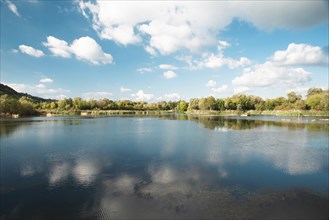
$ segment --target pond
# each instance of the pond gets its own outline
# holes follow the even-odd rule
[[[328,162],[329,124],[327,119],[306,117],[302,118],[265,116],[253,117],[218,117],[175,115],[157,117],[45,117],[25,118],[8,120],[2,119],[0,128],[1,146],[1,219],[219,219],[328,219]]]

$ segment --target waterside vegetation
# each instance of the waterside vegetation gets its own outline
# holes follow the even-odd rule
[[[329,91],[318,88],[309,88],[306,99],[294,92],[287,93],[287,97],[279,97],[271,99],[264,99],[258,96],[241,94],[237,94],[230,97],[216,99],[211,96],[204,98],[193,98],[188,102],[183,100],[175,101],[164,101],[149,103],[141,101],[121,100],[116,101],[105,98],[97,100],[93,99],[85,100],[79,97],[71,98],[65,98],[62,100],[43,99],[26,94],[19,93],[7,86],[1,84],[0,91],[0,113],[2,117],[13,117],[39,115],[91,115],[134,114],[157,114],[180,113],[214,115],[262,115],[295,116],[329,116]]]

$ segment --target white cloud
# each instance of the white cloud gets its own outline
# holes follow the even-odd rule
[[[16,5],[14,5],[11,1],[7,0],[6,2],[7,2],[8,7],[15,15],[20,16],[20,15],[17,9]]]
[[[242,19],[251,23],[256,27],[263,30],[271,30],[279,28],[291,29],[294,28],[303,28],[312,26],[321,22],[328,23],[328,1],[324,0],[319,1],[307,1],[303,2],[297,1],[271,1],[261,2],[253,1],[233,2],[231,3],[235,6],[237,15]],[[270,11],[272,13],[267,13]]]
[[[147,51],[150,55],[154,56],[158,55],[157,54],[156,50],[149,46],[147,46],[145,47],[146,53]]]
[[[26,93],[33,95],[41,96],[47,98],[54,97],[58,95],[56,94],[70,93],[70,90],[65,89],[61,88],[47,88],[44,84],[30,85],[26,84],[8,83],[4,83],[9,86],[15,90],[19,92]]]
[[[143,90],[139,90],[137,93],[130,95],[134,98],[135,98],[136,101],[148,101],[152,99],[153,97],[154,99],[154,95],[153,94],[149,94],[145,93],[144,92]]]
[[[230,47],[230,45],[227,41],[223,41],[219,40],[218,43],[218,50],[220,50]]]
[[[296,87],[301,85],[306,82],[310,81],[310,73],[306,71],[302,68],[294,68],[278,66],[270,62],[265,62],[267,63],[254,65],[252,68],[248,68],[244,69],[242,75],[237,77],[232,80],[232,84],[237,87],[272,87],[281,86],[289,88],[292,87]]]
[[[41,89],[43,89],[47,87],[43,84],[39,84],[35,86],[36,88]]]
[[[164,97],[170,99],[177,99],[175,100],[180,99],[180,95],[177,93],[172,93],[168,94],[165,94]]]
[[[208,87],[212,88],[216,87],[217,83],[217,82],[213,80],[209,80],[206,85],[206,87]]]
[[[249,87],[243,86],[237,86],[239,87],[235,87],[233,91],[234,94],[244,93],[251,90]]]
[[[44,53],[40,50],[35,49],[32,47],[24,45],[20,45],[19,48],[19,49],[21,52],[34,57],[40,57],[44,56]]]
[[[86,92],[88,93],[83,93],[82,96],[84,99],[95,99],[110,98],[113,94],[110,92]]]
[[[141,43],[144,36],[148,39],[145,48],[148,52],[154,55],[158,52],[162,54],[168,54],[176,51],[180,49],[186,49],[192,51],[198,50],[201,46],[210,45],[215,42],[214,34],[210,32],[217,26],[224,27],[229,24],[230,20],[226,19],[213,19],[214,15],[218,13],[218,11],[211,13],[207,12],[213,7],[214,3],[203,4],[196,2],[189,2],[189,4],[182,2],[149,2],[135,1],[131,2],[117,1],[98,1],[94,4],[90,2],[80,2],[79,6],[82,11],[83,15],[93,21],[93,27],[101,38],[112,40],[123,45]],[[204,10],[200,14],[200,5]],[[225,8],[219,11],[225,13]]]
[[[38,88],[37,91],[38,94],[46,94],[44,95],[51,94],[66,93],[70,93],[70,90],[68,90],[60,88],[56,88],[52,89],[53,88],[47,88],[44,86],[45,87]]]
[[[140,68],[136,70],[141,74],[147,73],[148,72],[152,72],[152,69],[147,67],[143,68]]]
[[[131,91],[131,89],[123,87],[122,85],[120,88],[120,92],[127,92]]]
[[[40,83],[51,83],[54,81],[50,78],[46,77],[42,79],[41,78]]]
[[[158,101],[175,101],[179,100],[181,96],[177,93],[167,93],[169,94],[164,94],[164,95],[157,98]]]
[[[284,88],[288,91],[298,88],[305,88],[304,84],[309,82],[312,74],[299,66],[319,66],[328,64],[328,57],[325,53],[322,48],[315,46],[291,43],[285,51],[277,51],[263,64],[256,64],[243,70],[242,74],[232,80],[232,84],[234,87],[234,93],[238,93],[248,91],[255,87],[261,88],[276,87],[280,87]],[[300,93],[304,94],[305,90]]]
[[[42,44],[47,47],[51,51],[54,56],[58,56],[66,58],[70,58],[73,53],[77,59],[80,60],[86,61],[90,63],[95,65],[104,64],[108,64],[112,63],[113,59],[111,54],[105,53],[102,49],[100,45],[92,38],[88,37],[89,36],[79,38],[74,40],[70,46],[65,40],[60,40],[52,36],[47,36],[47,41]]]
[[[222,67],[226,65],[231,69],[235,69],[237,68],[246,66],[251,64],[251,60],[245,57],[241,57],[237,60],[229,57],[225,57],[222,50],[229,46],[228,42],[219,41],[219,44],[217,54],[212,53],[208,54],[208,53],[203,54],[202,59],[198,61],[193,62],[200,68],[204,67],[211,68],[218,68]]]
[[[228,89],[228,85],[223,85],[220,87],[216,87],[218,88],[213,87],[212,90],[213,92],[218,93],[223,93],[227,91]]]
[[[210,69],[220,68],[224,66],[226,66],[231,69],[234,69],[247,66],[251,64],[252,63],[249,59],[245,57],[241,57],[238,59],[234,59],[230,57],[225,57],[223,53],[224,49],[230,46],[229,42],[223,41],[218,41],[217,51],[216,53],[212,53],[204,52],[201,57],[202,58],[195,59],[194,60],[192,56],[177,56],[176,59],[186,62],[188,65],[190,70],[196,70],[204,68],[212,68]]]
[[[174,70],[178,69],[178,68],[172,65],[166,64],[160,64],[159,67],[160,69],[169,70]]]
[[[218,32],[225,29],[235,18],[250,23],[259,29],[266,30],[270,30],[278,28],[302,28],[311,26],[323,22],[328,24],[328,4],[327,0],[315,1],[271,1],[263,2],[245,1],[241,2],[231,1],[158,1],[151,2],[135,1],[103,1],[99,0],[95,2],[87,1],[80,1],[79,6],[82,14],[92,22],[92,26],[101,38],[111,40],[123,45],[134,44],[141,44],[147,52],[153,55],[157,53],[164,54],[169,54],[181,50],[187,50],[193,52],[198,52],[202,48],[216,44],[216,39]],[[229,46],[224,43],[222,46]]]
[[[72,51],[79,60],[82,60],[90,62],[93,64],[97,65],[102,64],[108,64],[112,63],[113,58],[112,58],[111,54],[105,53],[95,40],[87,36],[88,37],[82,37],[78,39],[74,40],[71,46]]]
[[[71,49],[66,41],[58,39],[52,36],[48,36],[47,38],[47,42],[43,42],[43,45],[47,47],[52,53],[55,57],[56,56],[67,58],[71,57],[72,52]]]
[[[272,55],[271,61],[279,65],[327,65],[328,63],[328,55],[325,54],[321,47],[308,45],[306,44],[300,44],[290,43],[285,51],[276,51],[273,56]]]
[[[167,79],[171,79],[177,77],[177,74],[174,72],[170,70],[165,72],[164,71],[163,76]]]

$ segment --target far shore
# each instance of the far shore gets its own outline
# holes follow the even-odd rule
[[[152,110],[80,110],[78,111],[51,111],[41,112],[42,115],[46,116],[69,115],[92,116],[121,115],[156,115],[179,114],[193,115],[214,116],[263,116],[267,115],[278,116],[292,116],[299,117],[320,116],[324,116],[329,117],[329,111],[323,111],[301,110],[281,110],[265,111],[261,111],[251,110],[243,112],[235,110],[217,111],[212,111],[210,110],[206,111],[196,110],[183,112],[179,112],[170,110],[166,111]]]
[[[36,116],[44,116],[48,117],[63,116],[80,116],[84,117],[93,116],[123,116],[134,115],[138,116],[155,115],[185,114],[186,115],[212,116],[239,116],[243,117],[254,116],[270,116],[285,117],[289,116],[294,117],[316,117],[320,116],[325,117],[329,117],[329,111],[300,110],[284,110],[262,111],[250,110],[245,112],[234,110],[217,111],[207,110],[196,110],[183,112],[179,112],[171,110],[166,111],[160,110],[75,110],[50,110],[46,111],[40,111],[38,115],[30,115],[26,116],[17,114],[1,114],[0,118],[16,118]]]

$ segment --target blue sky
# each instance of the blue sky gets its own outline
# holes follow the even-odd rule
[[[293,90],[303,95],[311,87],[328,88],[328,1],[169,1],[129,1],[13,1],[1,0],[1,82],[21,92],[26,92],[40,97],[60,99],[66,97],[100,98],[141,100],[151,102],[163,100],[179,100],[212,95],[217,98],[242,93],[258,95],[264,98],[282,96]]]

